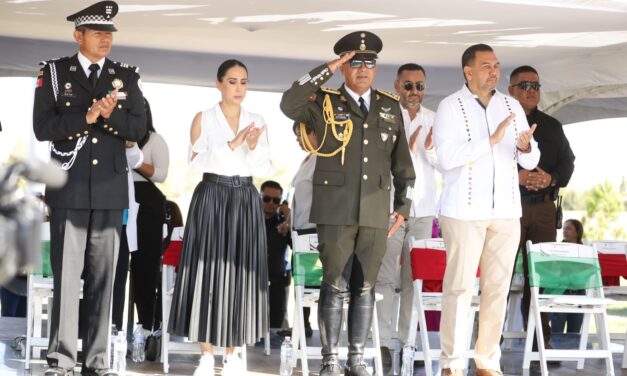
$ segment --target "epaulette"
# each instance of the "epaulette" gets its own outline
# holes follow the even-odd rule
[[[61,57],[40,62],[39,65],[43,68],[48,64],[50,63],[57,62],[69,59],[71,57],[67,56],[64,56],[66,57]]]
[[[326,87],[322,86],[319,88],[324,92],[337,95],[339,95],[342,93],[339,90]]]
[[[130,65],[125,63],[114,61],[113,62],[114,64],[120,67],[134,71],[135,73],[139,73],[139,68],[135,66]]]
[[[394,93],[384,90],[380,88],[377,88],[376,91],[377,92],[390,98],[396,101],[398,101],[400,100],[400,96]]]

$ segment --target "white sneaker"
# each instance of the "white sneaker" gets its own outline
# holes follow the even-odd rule
[[[240,376],[245,374],[244,369],[245,371],[244,362],[237,353],[227,354],[223,359],[223,370],[222,375],[227,376]]]
[[[200,357],[199,364],[194,373],[193,376],[215,376],[214,365],[214,358],[212,353],[204,352],[202,356]]]

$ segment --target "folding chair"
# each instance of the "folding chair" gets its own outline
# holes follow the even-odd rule
[[[591,244],[597,253],[601,264],[610,265],[612,270],[612,275],[623,275],[627,274],[627,242],[621,241],[603,240],[605,241],[596,241]],[[623,286],[604,286],[604,292],[606,296],[621,295],[627,295],[627,288]],[[621,368],[627,368],[627,333],[625,333],[624,340],[625,341],[624,345],[623,358]],[[613,338],[610,333],[610,338]]]
[[[577,369],[583,369],[585,358],[596,358],[605,359],[607,374],[613,376],[614,372],[607,321],[606,306],[615,302],[610,299],[605,299],[597,254],[592,247],[571,243],[543,243],[533,244],[529,240],[526,245],[528,256],[529,278],[531,289],[531,302],[523,362],[523,370],[529,370],[531,360],[539,360],[542,376],[548,376],[547,360],[577,361]],[[538,352],[532,352],[533,335],[540,339],[544,338],[540,319],[541,312],[570,312],[583,313],[584,317],[579,349],[545,349],[542,339],[537,341]],[[594,315],[600,346],[599,350],[587,349],[590,315]],[[586,288],[586,295],[561,295],[564,290],[581,290]],[[545,290],[540,294],[540,288]]]
[[[413,300],[414,304],[411,315],[408,340],[408,344],[416,344],[416,328],[419,323],[422,351],[414,352],[414,360],[423,360],[425,365],[425,375],[430,376],[434,375],[432,361],[440,357],[441,349],[431,348],[426,322],[425,311],[441,311],[442,297],[442,292],[423,292],[423,281],[429,280],[443,281],[446,265],[446,248],[443,240],[439,238],[435,239],[426,239],[416,240],[410,239],[412,246],[411,253],[411,262],[413,282]],[[469,313],[469,323],[474,323],[475,314],[479,309],[478,284],[477,282]],[[468,358],[473,357],[475,352],[469,350],[472,337],[473,325],[469,325],[467,338],[468,338],[465,368],[468,368]]]
[[[319,259],[317,233],[300,235],[294,230],[292,234],[293,246],[293,275],[295,300],[292,333],[293,353],[292,366],[296,367],[299,356],[301,361],[301,371],[303,376],[309,376],[308,358],[321,359],[320,348],[308,347],[306,342],[303,309],[305,307],[317,308],[320,286],[323,274],[322,265]],[[377,312],[375,303],[371,330],[373,343],[373,348],[366,348],[364,356],[374,357],[374,366],[376,375],[383,375],[381,359]],[[344,358],[348,348],[340,348],[340,356]],[[378,293],[375,300],[379,301],[382,297]]]
[[[184,227],[178,227],[173,230],[170,244],[164,253],[162,269],[162,336],[161,357],[164,373],[169,373],[169,354],[173,353],[178,354],[200,354],[199,344],[188,340],[187,338],[181,340],[173,341],[168,331],[169,318],[176,276],[175,268],[178,266],[184,232]],[[242,346],[239,350],[244,364],[245,372],[247,369],[247,355],[246,346]],[[214,346],[214,355],[225,355],[225,349]],[[264,339],[265,343],[265,353],[269,356],[269,337],[268,333]]]
[[[518,253],[510,287],[510,292],[508,301],[506,321],[503,333],[503,347],[511,350],[514,339],[522,339],[526,338],[526,334],[524,326],[522,322],[522,315],[520,315],[520,303],[521,305],[524,286],[524,279],[522,257],[522,253],[527,251],[521,248]]]

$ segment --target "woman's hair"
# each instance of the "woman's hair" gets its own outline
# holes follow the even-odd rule
[[[577,236],[576,237],[576,243],[579,244],[583,244],[583,240],[582,242],[584,232],[583,227],[583,225],[579,220],[575,219],[569,219],[564,222],[566,223],[571,223],[574,227],[576,231]]]
[[[222,81],[228,70],[232,68],[237,66],[241,67],[248,73],[247,67],[241,62],[237,60],[233,59],[231,59],[224,61],[219,67],[217,73],[217,78],[219,82],[223,82]]]
[[[150,107],[149,103],[146,98],[144,98],[144,102],[146,115],[146,125],[147,131],[146,133],[141,139],[138,143],[138,148],[142,149],[148,141],[152,132],[156,133],[156,131],[153,125],[152,116]]]

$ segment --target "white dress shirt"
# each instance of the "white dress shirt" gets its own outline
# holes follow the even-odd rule
[[[304,160],[294,177],[292,183],[294,190],[292,208],[292,228],[298,230],[316,228],[315,224],[310,222],[310,217],[313,189],[313,178],[316,162],[316,155],[311,155],[305,160]]]
[[[523,153],[516,148],[516,139],[519,133],[529,129],[524,111],[516,99],[496,91],[485,109],[478,101],[478,97],[464,85],[460,90],[441,101],[436,114],[434,126],[435,145],[439,167],[443,175],[443,190],[440,202],[439,214],[462,220],[508,219],[522,217],[517,164],[528,170],[534,169],[539,161],[540,153],[536,141],[531,139],[531,152]],[[508,127],[502,140],[491,147],[489,137],[511,112],[516,116]]]
[[[416,177],[412,198],[412,204],[410,210],[410,216],[415,218],[431,216],[435,216],[437,212],[436,174],[437,162],[437,158],[435,148],[428,150],[424,149],[424,143],[427,136],[433,125],[435,113],[422,105],[420,110],[412,121],[407,110],[401,106],[401,110],[408,144],[411,136],[418,127],[422,126],[417,141],[417,151],[413,152],[410,146],[410,152]],[[392,205],[394,198],[394,190],[392,189],[391,200]]]
[[[234,133],[230,127],[218,103],[213,107],[202,112],[201,133],[199,137],[190,149],[190,166],[195,172],[210,173],[226,176],[247,176],[266,177],[272,175],[273,168],[269,158],[269,147],[267,129],[260,136],[255,149],[249,150],[248,145],[245,141],[233,151],[227,142],[233,140],[237,133],[253,122],[255,127],[261,127],[266,125],[265,120],[259,115],[248,112],[241,107],[238,131]],[[191,160],[191,152],[198,154]]]
[[[88,67],[93,63],[79,51],[77,55],[78,60],[82,68],[85,73],[87,78],[90,76],[91,72]],[[99,77],[102,71],[103,66],[105,61],[105,58],[101,58],[100,60],[95,63],[98,64],[100,69],[98,70],[97,75]]]
[[[355,102],[358,106],[360,105],[359,98],[363,98],[364,102],[365,105],[368,110],[370,109],[371,97],[371,93],[372,91],[369,87],[368,91],[361,95],[361,96],[352,90],[346,85],[344,85],[344,87],[347,92]]]
[[[167,176],[169,168],[169,149],[167,144],[162,136],[155,132],[151,132],[148,140],[142,149],[144,159],[143,163],[148,164],[153,166],[154,172],[150,179],[154,182],[163,183]],[[147,181],[144,177],[133,171],[133,181]]]

